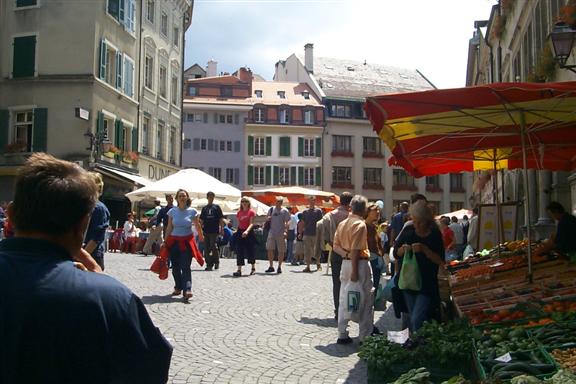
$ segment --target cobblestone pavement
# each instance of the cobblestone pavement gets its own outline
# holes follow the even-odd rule
[[[337,331],[334,319],[331,289],[331,277],[324,272],[302,273],[303,267],[284,265],[282,275],[264,273],[268,262],[257,260],[257,274],[235,278],[231,275],[236,269],[234,259],[222,259],[218,271],[206,272],[194,262],[192,275],[194,296],[187,305],[179,298],[169,297],[173,287],[172,277],[162,281],[148,269],[154,258],[126,254],[106,253],[106,271],[129,287],[142,299],[155,323],[174,346],[169,382],[173,384],[196,383],[284,383],[288,384],[359,383],[366,383],[366,366],[357,357],[358,341],[350,345],[336,345]],[[358,334],[358,325],[351,323],[350,332],[352,338]]]

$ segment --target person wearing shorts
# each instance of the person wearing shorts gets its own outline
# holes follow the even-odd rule
[[[270,265],[266,272],[271,273],[275,272],[273,265],[275,251],[278,251],[278,267],[276,271],[278,274],[282,273],[281,267],[286,250],[286,238],[291,217],[289,212],[286,208],[282,207],[283,201],[283,197],[279,196],[276,199],[275,207],[271,208],[268,213],[268,218],[270,225],[266,242],[266,248]]]

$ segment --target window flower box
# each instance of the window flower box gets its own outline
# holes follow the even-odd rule
[[[452,187],[451,189],[450,187],[450,192],[453,193],[464,193],[466,192],[465,188],[461,187]]]
[[[393,185],[392,190],[397,191],[416,191],[418,190],[417,186],[413,185],[396,184],[398,185]]]
[[[443,189],[441,187],[432,185],[428,185],[426,186],[426,190],[427,192],[436,193],[442,193],[443,191]]]
[[[332,151],[331,154],[334,157],[352,157],[355,155],[350,151]]]
[[[19,142],[15,142],[13,143],[7,144],[4,148],[4,154],[17,154],[26,152],[27,147],[26,143]]]
[[[331,188],[338,189],[354,189],[354,185],[350,183],[332,183],[331,186]]]
[[[362,188],[364,189],[371,190],[383,190],[385,189],[383,185],[379,184],[363,184]]]
[[[375,158],[379,159],[380,158],[384,158],[384,155],[380,153],[372,152],[364,152],[362,155],[363,158]]]

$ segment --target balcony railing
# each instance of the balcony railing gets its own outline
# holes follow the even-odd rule
[[[394,186],[393,184],[392,190],[397,191],[417,191],[418,189],[416,185],[397,184],[395,184]]]

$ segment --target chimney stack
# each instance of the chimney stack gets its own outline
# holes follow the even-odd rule
[[[213,77],[217,76],[217,62],[214,60],[212,59],[208,61],[206,69],[206,76],[209,77]]]
[[[249,68],[245,67],[241,67],[238,71],[238,76],[239,80],[243,82],[250,83],[252,82],[253,76],[252,72]]]
[[[313,73],[313,68],[314,70],[313,63],[313,43],[309,43],[305,45],[305,66],[306,70],[310,73]]]

